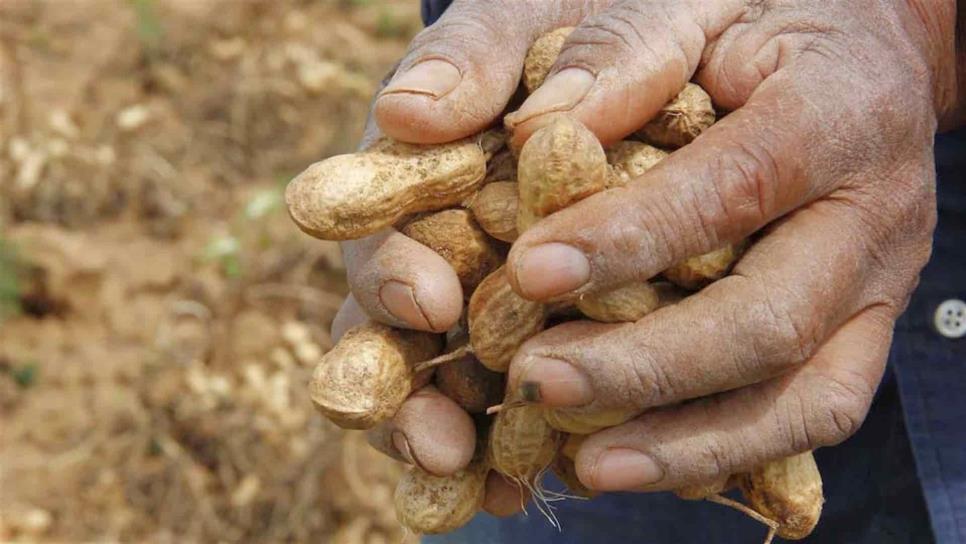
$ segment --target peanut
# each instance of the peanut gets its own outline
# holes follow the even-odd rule
[[[727,476],[712,481],[683,487],[673,491],[680,498],[690,500],[703,500],[714,495],[720,494],[728,489],[731,481],[731,477]]]
[[[541,85],[556,61],[566,39],[574,29],[573,27],[562,27],[545,34],[536,40],[529,50],[524,62],[523,83],[528,92],[531,93]]]
[[[485,496],[485,483],[488,470],[484,462],[476,461],[463,470],[448,476],[436,476],[422,471],[414,467],[407,471],[398,483],[394,496],[394,504],[397,518],[402,525],[417,534],[438,534],[452,531],[466,524],[482,507]]]
[[[413,367],[416,363],[437,355],[442,347],[440,337],[429,333],[394,329],[374,322],[368,322],[350,329],[322,359],[314,370],[310,385],[311,398],[320,411],[340,427],[348,429],[366,429],[392,417],[412,390],[415,377]]]
[[[364,237],[392,224],[404,216],[423,211],[439,210],[458,204],[477,189],[484,179],[487,155],[478,138],[468,138],[456,142],[432,146],[407,144],[383,139],[369,149],[358,153],[335,156],[312,165],[289,183],[286,192],[286,200],[290,215],[302,230],[315,237],[328,240],[344,240]]]
[[[515,293],[509,285],[504,267],[500,267],[481,282],[471,297],[467,312],[470,341],[474,354],[485,367],[497,372],[506,372],[512,357],[521,344],[544,328],[548,310],[542,304],[524,299]]]
[[[516,225],[519,202],[518,188],[516,182],[502,181],[487,183],[479,192],[464,203],[472,212],[475,219],[485,232],[494,238],[506,242],[512,242],[518,237],[517,224]]]
[[[754,510],[778,523],[777,534],[783,538],[795,540],[804,538],[810,534],[819,520],[824,500],[821,476],[811,451],[768,463],[757,469],[739,476],[738,483],[744,496]]]
[[[476,222],[469,211],[462,209],[454,209],[437,212],[410,222],[401,229],[404,234],[430,248],[443,257],[452,266],[466,293],[470,293],[489,274],[502,264],[502,258],[494,243],[485,233]]]
[[[518,186],[520,201],[517,223],[518,231],[522,232],[538,219],[551,214],[606,188],[608,180],[608,167],[604,150],[594,135],[579,122],[565,115],[557,115],[545,126],[537,130],[522,147],[518,167]]]
[[[579,479],[577,475],[575,465],[573,460],[563,455],[558,455],[554,460],[551,466],[554,473],[567,487],[570,492],[579,497],[592,498],[598,495],[598,493],[586,487]]]
[[[634,134],[645,142],[656,146],[674,149],[685,146],[715,122],[716,116],[710,96],[699,85],[692,83],[687,83],[680,93],[664,106],[654,118]]]
[[[591,498],[598,494],[585,486],[578,478],[574,462],[576,457],[577,450],[587,436],[580,435],[567,435],[562,439],[563,445],[554,460],[552,468],[556,476],[567,486],[568,490],[580,497]]]
[[[557,452],[561,438],[560,434],[549,426],[543,418],[543,410],[540,406],[524,405],[504,409],[497,414],[490,429],[489,442],[489,456],[492,468],[524,485],[532,487],[536,479],[552,462]]]
[[[693,290],[699,289],[725,276],[743,252],[747,244],[743,242],[736,244],[730,244],[708,253],[690,258],[667,269],[662,273],[668,280],[681,287]]]
[[[558,408],[556,409],[547,409],[544,414],[544,418],[552,428],[575,435],[586,435],[624,423],[635,416],[637,412],[625,409],[600,409],[586,412],[579,409],[568,409]]]
[[[609,323],[628,322],[636,321],[659,307],[660,301],[659,292],[648,281],[638,281],[629,283],[612,290],[588,295],[581,296],[576,303],[577,308],[586,316],[597,321]]]
[[[484,413],[486,409],[500,402],[504,391],[504,375],[488,369],[479,362],[474,355],[469,354],[438,367],[435,373],[435,382],[439,390],[458,404],[469,413],[476,414]],[[447,343],[447,351],[452,351],[468,343],[468,337],[464,334]]]
[[[517,159],[508,148],[495,154],[487,163],[487,172],[485,178],[486,183],[498,181],[515,180],[517,176]]]
[[[608,163],[611,167],[613,174],[609,180],[608,187],[623,186],[633,179],[641,175],[668,156],[667,152],[642,142],[630,141],[622,141],[613,145],[606,150],[606,155]]]

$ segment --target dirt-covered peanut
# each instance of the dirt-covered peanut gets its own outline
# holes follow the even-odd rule
[[[556,455],[562,440],[561,434],[549,426],[543,417],[543,408],[535,405],[512,406],[499,412],[494,419],[490,429],[488,454],[492,468],[512,479],[526,484],[533,485],[537,476],[543,472],[551,463]]]
[[[768,463],[757,469],[738,477],[738,484],[745,498],[754,510],[779,524],[777,534],[783,538],[795,540],[804,538],[810,534],[819,521],[824,501],[821,476],[811,451]]]
[[[515,180],[517,176],[517,159],[509,148],[496,153],[487,163],[487,172],[485,178],[486,183],[498,181]]]
[[[482,189],[464,203],[472,212],[475,219],[482,229],[492,237],[502,241],[512,243],[518,237],[517,224],[517,218],[519,203],[519,197],[517,183],[508,181],[496,181],[484,185]]]
[[[600,494],[588,488],[578,479],[574,460],[558,453],[551,466],[552,471],[558,478],[562,482],[566,485],[569,493],[579,497],[592,498]]]
[[[450,532],[468,523],[482,506],[485,496],[485,485],[488,469],[484,462],[473,462],[465,469],[449,476],[436,476],[425,472],[415,467],[406,472],[397,485],[394,497],[394,505],[398,521],[405,527],[416,534],[436,534]]]
[[[569,434],[564,436],[563,441],[562,439],[563,444],[560,450],[560,454],[568,458],[572,461],[576,459],[577,453],[579,449],[586,440],[588,435],[580,434]]]
[[[529,50],[524,62],[523,82],[527,91],[531,93],[543,83],[550,70],[556,61],[566,39],[574,29],[573,27],[562,27],[545,34],[536,40]]]
[[[473,354],[467,354],[462,357],[442,365],[436,369],[434,377],[437,388],[469,413],[476,414],[484,413],[486,409],[501,402],[505,387],[505,375],[488,369],[479,362]],[[450,352],[463,346],[468,342],[468,336],[462,335],[447,343],[447,351]]]
[[[603,148],[594,135],[580,122],[566,115],[556,115],[547,125],[537,130],[522,147],[518,167],[518,187],[520,202],[517,224],[519,232],[523,232],[534,222],[606,188],[608,181],[608,166]]]
[[[466,293],[471,292],[485,277],[502,264],[502,257],[494,242],[480,227],[469,210],[461,209],[452,209],[433,213],[410,222],[402,228],[402,232],[411,238],[431,248],[448,262],[456,273]]]
[[[698,84],[688,83],[676,97],[663,107],[653,119],[634,134],[643,141],[659,147],[675,149],[688,144],[716,121],[716,115],[710,96]]]
[[[688,500],[704,500],[711,496],[720,494],[732,487],[732,477],[726,476],[712,481],[683,487],[673,491],[680,498]]]
[[[542,304],[522,298],[512,289],[506,276],[505,267],[500,267],[481,282],[471,297],[467,312],[470,341],[474,354],[483,365],[496,372],[506,372],[512,357],[523,343],[543,329],[548,315],[547,308]]]
[[[577,308],[587,317],[594,320],[607,323],[634,322],[660,307],[660,292],[647,281],[635,281],[611,290],[583,295],[576,302]]]
[[[366,429],[393,417],[412,390],[414,377],[413,366],[417,363],[435,356],[440,352],[442,345],[441,337],[430,333],[395,329],[372,321],[350,329],[329,352],[324,355],[314,371],[310,384],[311,398],[321,412],[340,427],[348,429]]]
[[[576,408],[546,408],[544,417],[548,424],[555,429],[575,435],[586,435],[627,422],[638,413],[625,409],[600,409],[592,410]]]
[[[612,175],[609,180],[609,187],[624,186],[633,179],[641,175],[668,156],[668,152],[642,142],[632,141],[621,141],[609,147],[606,151],[607,162],[611,167]]]
[[[675,284],[686,289],[697,290],[725,276],[744,251],[747,245],[744,241],[737,244],[730,244],[705,254],[690,258],[669,268],[663,272],[665,278]]]
[[[484,179],[487,155],[480,143],[480,136],[440,145],[414,145],[383,139],[363,152],[335,156],[312,165],[289,183],[286,192],[286,201],[290,215],[301,230],[315,237],[328,240],[344,240],[361,238],[393,224],[402,217],[418,212],[439,210],[456,205],[477,190]]]

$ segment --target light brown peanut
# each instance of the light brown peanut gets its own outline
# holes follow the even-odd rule
[[[398,484],[394,496],[394,502],[397,518],[402,525],[417,534],[435,534],[449,532],[465,525],[482,507],[485,496],[485,485],[488,469],[484,462],[476,461],[463,470],[448,476],[435,476],[414,467],[407,471]]]
[[[472,212],[474,217],[482,229],[492,237],[505,242],[512,242],[518,237],[517,224],[517,217],[519,205],[519,199],[517,183],[508,181],[496,181],[484,185],[482,189],[464,203]]]
[[[518,167],[518,186],[520,201],[517,224],[519,232],[523,232],[535,221],[562,209],[607,187],[608,171],[606,156],[598,140],[582,123],[566,115],[557,115],[545,126],[537,130],[522,147]]]
[[[735,244],[730,244],[708,253],[690,258],[669,268],[663,272],[664,277],[673,283],[684,288],[694,290],[699,289],[725,276],[741,255],[747,245],[746,241]]]
[[[496,248],[494,243],[480,227],[474,219],[470,211],[463,209],[452,209],[433,213],[410,222],[401,229],[404,234],[432,249],[446,260],[456,272],[465,293],[470,293],[488,275],[502,264],[502,257]]]
[[[633,322],[638,320],[659,307],[660,301],[659,291],[646,281],[635,281],[612,290],[581,296],[576,303],[577,308],[586,316],[594,320],[608,323]]]
[[[442,348],[441,336],[429,333],[396,329],[373,322],[368,322],[350,329],[322,359],[315,369],[310,384],[310,393],[313,401],[321,412],[340,427],[348,429],[367,429],[392,417],[412,390],[415,377],[413,368],[416,363],[434,357]]]
[[[694,83],[687,83],[680,93],[661,109],[655,117],[634,134],[644,141],[656,146],[674,149],[687,145],[716,121],[716,115],[710,96],[698,85]]]
[[[523,405],[504,409],[497,414],[491,426],[489,438],[489,457],[492,468],[524,485],[533,486],[537,477],[550,465],[557,453],[562,438],[560,434],[549,426],[544,419],[541,406]]]
[[[575,435],[586,435],[627,422],[635,416],[638,412],[628,409],[597,409],[593,411],[584,411],[580,409],[566,408],[546,409],[544,417],[548,424],[555,429]]]
[[[480,363],[474,355],[467,354],[462,357],[437,367],[434,378],[438,389],[468,412],[472,414],[482,414],[490,407],[497,404],[502,400],[505,387],[505,375],[488,369]],[[463,346],[469,341],[465,333],[447,342],[447,351],[451,352]]]
[[[623,186],[635,178],[643,174],[668,156],[667,152],[642,142],[630,141],[621,141],[609,147],[606,151],[607,160],[613,174],[609,180],[608,187]]]
[[[530,48],[524,62],[523,82],[527,91],[531,93],[539,87],[544,81],[557,59],[566,39],[574,29],[573,27],[562,27],[545,34],[536,40]]]
[[[738,484],[744,496],[754,510],[766,517],[778,522],[777,534],[783,538],[795,540],[804,538],[810,534],[818,522],[824,501],[822,486],[822,479],[812,453],[806,452],[793,456],[767,463],[761,467],[738,477]]]
[[[543,329],[548,315],[547,310],[544,305],[520,297],[511,287],[506,276],[505,267],[500,267],[481,282],[471,297],[467,312],[470,341],[474,354],[483,365],[496,372],[506,372],[513,355],[525,341]]]
[[[478,189],[484,178],[487,154],[477,138],[467,138],[456,142],[438,145],[414,145],[383,139],[367,150],[358,153],[335,156],[312,165],[289,183],[286,192],[286,201],[290,215],[302,230],[315,237],[328,240],[344,240],[361,238],[393,224],[402,217],[419,212],[444,209],[456,205]]]

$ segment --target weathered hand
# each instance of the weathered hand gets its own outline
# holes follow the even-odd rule
[[[478,132],[501,114],[513,95],[527,48],[538,35],[560,26],[576,26],[546,84],[506,120],[519,144],[552,112],[565,111],[585,122],[605,143],[617,140],[644,124],[688,79],[697,79],[729,114],[699,139],[626,188],[595,196],[536,225],[516,243],[510,259],[511,278],[521,294],[535,299],[560,298],[652,276],[677,261],[759,232],[763,235],[729,276],[682,303],[624,327],[574,323],[550,331],[528,343],[511,367],[511,388],[529,380],[538,384],[546,404],[586,411],[618,407],[647,413],[632,422],[592,437],[580,451],[577,470],[586,484],[601,489],[669,489],[758,465],[763,461],[844,439],[859,425],[881,375],[893,325],[927,257],[934,214],[932,137],[938,123],[951,123],[957,104],[953,45],[954,3],[829,2],[820,6],[798,1],[657,1],[457,2],[438,23],[421,33],[373,109],[381,130],[397,139],[426,143],[447,141]],[[443,331],[457,321],[463,297],[455,273],[432,251],[393,231],[344,246],[352,289],[366,313],[388,324]],[[475,440],[471,432],[437,433],[451,407],[423,401],[420,416],[393,423],[406,439],[409,458],[440,474],[462,465]],[[711,398],[682,405],[675,403],[709,394]]]
[[[604,2],[571,1],[541,4],[536,12],[521,3],[506,2],[489,5],[468,1],[453,4],[443,19],[419,35],[395,72],[395,77],[377,98],[364,140],[373,141],[381,131],[400,140],[421,143],[444,142],[471,135],[496,122],[515,92],[527,49],[535,38],[552,28],[575,24]],[[390,228],[371,237],[342,244],[352,296],[348,299],[333,325],[333,338],[337,338],[348,328],[370,317],[393,326],[441,332],[457,322],[463,305],[463,293],[454,271],[437,253]],[[449,474],[466,466],[474,450],[476,437],[470,418],[454,403],[430,387],[410,396],[395,419],[371,433],[373,444],[392,457],[416,464],[434,474]],[[521,506],[520,491],[495,474],[488,479],[485,510],[502,516],[517,511]]]
[[[728,276],[681,302],[624,327],[571,322],[530,340],[516,356],[510,370],[510,388],[538,385],[544,404],[587,413],[617,409],[643,414],[626,424],[596,434],[584,443],[575,461],[580,479],[597,490],[663,490],[715,479],[771,460],[844,440],[860,426],[884,370],[895,319],[901,313],[929,255],[935,210],[932,144],[937,125],[955,109],[954,3],[745,1],[709,2],[620,1],[583,23],[571,34],[548,81],[506,120],[522,140],[552,112],[567,111],[593,129],[604,142],[616,140],[636,128],[691,77],[699,81],[721,109],[734,110],[697,139],[627,187],[598,194],[546,219],[517,239],[509,258],[510,280],[521,295],[538,300],[566,297],[648,278],[679,261],[752,236],[761,236]]]

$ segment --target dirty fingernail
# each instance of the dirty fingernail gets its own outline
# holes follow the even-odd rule
[[[418,305],[412,287],[401,282],[391,280],[384,283],[379,292],[379,297],[386,309],[396,318],[415,328],[422,330],[432,330],[432,326]]]
[[[461,74],[457,67],[445,60],[434,59],[421,62],[413,66],[407,71],[395,78],[390,83],[379,96],[402,93],[426,95],[435,99],[439,99],[455,89],[461,80]]]
[[[594,392],[588,379],[584,373],[569,363],[556,359],[540,357],[533,357],[528,359],[520,378],[519,396],[525,401],[540,403],[546,406],[561,407],[573,407],[586,405],[594,400]]]
[[[543,300],[575,290],[590,280],[590,263],[582,252],[571,246],[560,243],[549,243],[534,247],[526,251],[518,260],[515,269],[516,282],[522,294],[528,298]]]
[[[408,440],[405,435],[405,434],[400,431],[393,431],[391,434],[391,439],[393,446],[402,458],[406,461],[415,466],[418,466],[418,464],[413,456]]]
[[[627,490],[653,484],[661,480],[664,475],[663,469],[650,457],[640,451],[628,448],[610,448],[600,454],[592,472],[593,488],[602,491],[610,491]]]
[[[567,68],[550,77],[528,98],[517,111],[510,114],[505,118],[506,125],[512,127],[537,116],[552,112],[566,111],[574,108],[586,95],[594,85],[596,78],[591,72],[581,68]]]

